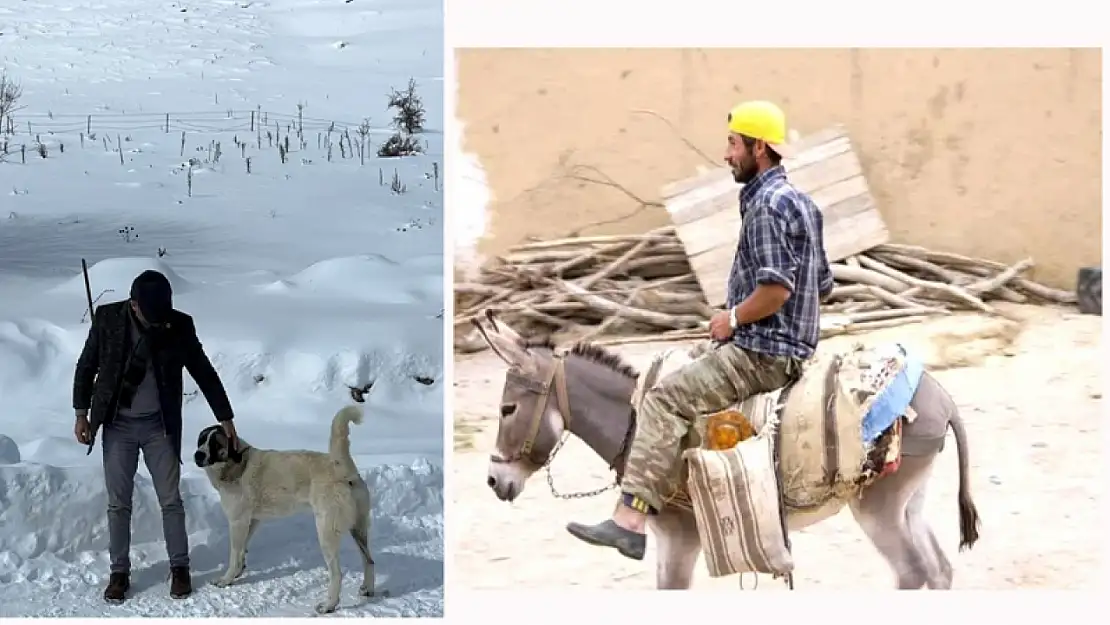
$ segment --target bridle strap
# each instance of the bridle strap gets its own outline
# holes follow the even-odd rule
[[[551,384],[555,377],[557,368],[553,367],[549,373],[547,378],[543,383],[539,394],[542,399],[536,403],[535,411],[532,417],[531,426],[528,434],[523,443],[520,454],[525,457],[530,457],[532,451],[534,447],[541,423],[547,406],[549,402]]]
[[[529,433],[523,444],[520,455],[530,458],[535,445],[545,412],[550,401],[550,390],[554,385],[556,405],[563,418],[565,428],[569,429],[571,419],[570,412],[569,396],[566,386],[565,361],[565,353],[558,352],[553,355],[554,363],[540,392],[543,401],[537,402],[536,408]]]
[[[555,356],[555,373],[553,377],[555,385],[557,405],[564,422],[564,429],[569,430],[571,423],[571,415],[569,398],[569,394],[566,386],[565,357],[565,353],[560,353]]]

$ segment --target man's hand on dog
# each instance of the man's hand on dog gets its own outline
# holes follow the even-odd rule
[[[232,420],[222,421],[220,424],[229,440],[230,448],[238,451],[239,443],[235,426]]]

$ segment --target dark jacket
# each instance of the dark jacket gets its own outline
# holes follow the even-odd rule
[[[187,370],[205,397],[217,421],[232,420],[233,413],[228,397],[217,373],[201,347],[192,318],[186,314],[173,309],[166,327],[151,338],[153,369],[159,390],[163,424],[180,461],[182,435],[183,369]],[[101,305],[95,311],[94,320],[76,367],[73,392],[73,407],[77,410],[88,410],[93,439],[100,427],[116,418],[118,397],[128,356],[131,327],[129,300]]]

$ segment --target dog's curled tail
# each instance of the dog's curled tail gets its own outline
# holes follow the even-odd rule
[[[338,411],[332,420],[329,448],[329,454],[333,460],[345,467],[354,468],[354,462],[350,454],[350,423],[361,424],[363,420],[363,413],[361,407],[350,405]]]

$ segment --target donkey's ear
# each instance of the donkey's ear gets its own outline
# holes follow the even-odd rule
[[[524,369],[532,368],[532,357],[524,345],[524,341],[513,331],[503,323],[498,323],[494,320],[491,312],[487,311],[486,316],[491,324],[496,324],[497,330],[490,332],[476,317],[472,322],[482,337],[498,356],[502,358],[508,365]]]
[[[526,344],[524,338],[504,321],[496,319],[494,312],[490,309],[486,309],[485,316],[496,333],[501,335],[508,339],[522,345]]]
[[[494,331],[499,331],[498,325],[494,311],[487,307],[484,311],[484,316]]]

